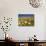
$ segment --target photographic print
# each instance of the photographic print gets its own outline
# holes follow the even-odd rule
[[[34,14],[19,14],[18,17],[18,26],[34,26]]]

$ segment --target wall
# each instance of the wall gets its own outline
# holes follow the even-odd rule
[[[46,12],[45,14],[46,10],[46,5],[43,4],[42,7],[36,8],[31,7],[28,0],[15,0],[17,1],[13,0],[0,0],[0,18],[4,16],[8,17],[12,17],[13,19],[12,25],[10,31],[8,31],[9,36],[13,38],[14,39],[19,40],[17,39],[22,40],[26,40],[30,38],[28,37],[32,37],[35,33],[37,35],[37,39],[42,40],[46,40],[45,35],[46,34],[45,31],[46,33],[45,28],[45,20],[44,22],[45,18]],[[30,14],[34,14],[35,18],[35,26],[33,27],[19,27],[17,26],[18,22],[17,24],[18,20],[17,22],[18,18],[18,14],[21,13],[25,13]],[[0,31],[0,36],[1,34],[0,39],[4,39],[3,34],[2,36],[2,32],[4,35],[3,31]]]

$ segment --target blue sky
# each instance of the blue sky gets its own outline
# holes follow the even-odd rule
[[[35,15],[33,14],[19,14],[18,17],[33,17]]]

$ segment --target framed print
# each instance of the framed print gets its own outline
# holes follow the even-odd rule
[[[34,26],[34,14],[18,14],[18,26]]]

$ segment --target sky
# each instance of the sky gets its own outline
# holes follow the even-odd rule
[[[19,14],[18,17],[34,17],[34,14]]]

